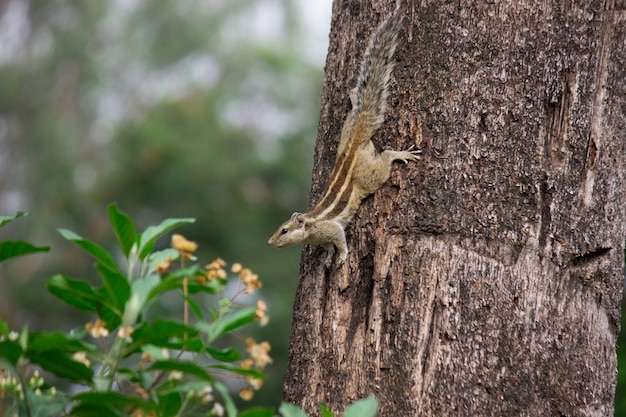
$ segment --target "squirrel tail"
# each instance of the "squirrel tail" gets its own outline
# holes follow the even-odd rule
[[[356,86],[350,93],[352,108],[344,125],[342,133],[342,142],[346,143],[357,140],[356,146],[367,142],[384,121],[389,91],[389,80],[395,63],[393,57],[398,41],[398,34],[403,22],[405,11],[404,7],[398,7],[393,14],[383,21],[371,37],[361,64]]]

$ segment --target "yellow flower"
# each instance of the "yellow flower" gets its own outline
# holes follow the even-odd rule
[[[214,398],[212,394],[213,388],[210,385],[203,387],[198,393],[201,399],[201,401],[204,405],[208,404],[215,399]]]
[[[86,328],[93,338],[103,338],[108,336],[109,332],[104,321],[99,319],[94,323],[89,322],[85,326]]]
[[[183,376],[183,372],[181,371],[176,370],[172,370],[169,375],[167,380],[171,380],[176,381],[181,380]]]
[[[266,314],[267,307],[266,303],[262,300],[258,300],[257,303],[257,309],[255,313],[255,318],[259,320],[260,324],[260,326],[264,326],[269,322],[269,318]]]
[[[211,411],[212,415],[219,417],[222,417],[224,414],[224,408],[221,404],[216,402],[213,407]]]
[[[265,341],[258,344],[250,337],[246,339],[247,350],[256,367],[262,369],[268,364],[273,362],[272,358],[267,353],[272,349],[269,343]]]
[[[255,378],[247,375],[245,379],[252,388],[253,389],[258,391],[263,385],[263,379],[259,378]]]
[[[246,388],[245,388],[241,390],[239,396],[245,401],[249,401],[253,398],[254,394],[253,390]]]
[[[134,328],[130,326],[121,326],[118,332],[118,337],[125,339],[129,342],[134,331]]]
[[[171,265],[172,259],[173,258],[169,257],[167,259],[157,264],[155,268],[156,272],[161,273],[163,273],[167,271]]]
[[[207,272],[206,276],[209,281],[212,281],[218,278],[223,279],[227,278],[227,273],[225,269],[226,263],[221,258],[217,258],[216,260],[205,266]]]
[[[260,288],[262,285],[258,275],[253,273],[250,269],[244,268],[239,272],[240,278],[245,285],[247,289],[244,291],[248,294],[252,294],[256,288]]]
[[[153,356],[145,352],[144,351],[141,355],[140,360],[138,364],[139,369],[143,369],[150,365],[154,360]]]
[[[234,263],[231,267],[231,271],[234,273],[239,273],[243,268],[241,264],[239,263]]]
[[[181,257],[186,259],[190,258],[192,253],[196,251],[198,246],[197,243],[187,240],[184,236],[177,234],[173,234],[171,240],[171,245],[174,249],[178,250]]]
[[[254,363],[251,358],[248,358],[240,362],[240,367],[243,369],[251,369]]]
[[[207,269],[218,269],[223,268],[226,266],[226,262],[222,259],[221,258],[217,258],[209,264],[204,267]]]
[[[84,364],[88,368],[91,364],[90,360],[87,358],[86,353],[85,351],[77,351],[79,352],[75,352],[72,356],[72,360]]]

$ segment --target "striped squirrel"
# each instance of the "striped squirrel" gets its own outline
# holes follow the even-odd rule
[[[344,230],[357,211],[362,200],[380,188],[390,177],[392,163],[397,160],[405,163],[420,160],[420,150],[399,151],[389,150],[377,153],[371,140],[373,133],[381,126],[384,121],[389,91],[389,81],[394,64],[393,57],[403,19],[403,9],[399,8],[389,18],[382,22],[370,40],[361,64],[356,86],[350,93],[352,108],[345,121],[341,133],[341,138],[334,167],[322,198],[312,210],[306,213],[293,213],[290,219],[281,225],[268,241],[271,245],[279,248],[297,244],[315,244],[323,246],[327,251],[326,267],[330,268],[336,247],[339,252],[339,263],[343,263],[347,258],[348,249]]]

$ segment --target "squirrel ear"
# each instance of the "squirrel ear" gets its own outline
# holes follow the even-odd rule
[[[304,221],[302,214],[298,212],[294,212],[291,217],[291,220],[293,220],[297,221],[299,225],[301,225],[305,222]]]

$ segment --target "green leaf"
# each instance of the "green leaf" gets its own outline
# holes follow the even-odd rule
[[[207,346],[205,349],[208,354],[215,359],[224,362],[232,362],[240,359],[241,355],[235,349],[231,348],[226,348],[221,350]]]
[[[184,298],[195,315],[198,319],[203,320],[203,315],[202,311],[200,307],[195,300],[189,297],[184,297]]]
[[[247,308],[238,311],[234,314],[219,318],[209,324],[205,322],[201,321],[195,324],[196,328],[207,333],[209,341],[213,341],[222,335],[250,323],[254,322],[256,315],[256,308]]]
[[[234,373],[255,378],[263,379],[266,376],[261,372],[254,369],[246,369],[226,364],[217,364],[213,365],[209,365],[209,368],[226,370]]]
[[[182,401],[181,394],[176,392],[172,392],[165,394],[159,395],[158,407],[159,409],[158,415],[164,417],[173,417],[177,415],[180,410],[182,405]]]
[[[25,216],[29,213],[19,211],[14,215],[0,216],[0,227],[1,227],[20,217]]]
[[[187,277],[194,277],[201,276],[205,275],[205,270],[198,265],[194,264],[181,269],[177,269],[169,273],[164,276],[164,280],[171,279],[169,280],[179,279],[178,283],[182,283],[182,278]]]
[[[320,405],[321,417],[334,417],[334,416],[331,410],[330,411],[324,403],[321,403]]]
[[[117,237],[121,250],[127,258],[133,246],[135,243],[135,236],[136,234],[135,227],[129,216],[119,210],[115,204],[110,204],[107,208],[108,215],[110,223]]]
[[[358,401],[349,406],[345,411],[343,417],[375,417],[378,411],[378,402],[375,397],[371,396],[364,399]]]
[[[26,392],[30,408],[30,417],[57,417],[65,408],[69,400],[64,396],[60,394],[52,395],[41,394],[37,395],[28,388]]]
[[[150,370],[175,371],[179,371],[189,375],[195,376],[196,378],[210,382],[214,380],[212,377],[205,369],[205,368],[188,361],[172,359],[166,360],[157,360],[151,365]]]
[[[10,341],[4,341],[0,343],[0,359],[4,359],[11,364],[15,365],[21,356],[23,351],[21,347],[17,343]]]
[[[118,309],[113,307],[112,302],[109,296],[104,288],[100,288],[97,293],[100,298],[100,302],[97,303],[96,307],[98,316],[105,324],[106,329],[112,332],[121,324],[122,320],[122,313]]]
[[[90,391],[86,391],[73,397],[74,401],[79,401],[83,406],[87,405],[98,406],[109,406],[121,409],[130,406],[135,406],[145,410],[148,404],[144,403],[141,399],[136,397],[122,394],[117,392],[109,391],[104,392]]]
[[[77,339],[70,336],[63,332],[41,332],[39,333],[31,333],[28,349],[28,354],[35,354],[50,350],[62,350],[68,352],[74,352],[84,350],[91,350],[90,346]]]
[[[194,223],[196,219],[190,218],[182,218],[178,219],[167,219],[163,221],[157,226],[150,226],[139,236],[139,257],[142,261],[151,251],[157,238],[180,226],[185,224]]]
[[[229,332],[243,326],[254,322],[256,317],[256,310],[255,306],[250,308],[242,309],[233,314],[222,319],[224,325],[223,334]]]
[[[153,298],[163,293],[164,292],[176,289],[182,289],[184,278],[188,278],[188,290],[189,294],[203,293],[216,294],[223,291],[226,280],[217,279],[207,282],[200,282],[199,278],[204,276],[206,272],[205,270],[197,265],[193,265],[182,269],[176,270],[164,276],[162,282],[154,290],[150,297]]]
[[[93,311],[97,311],[97,303],[101,301],[99,297],[88,283],[78,280],[71,279],[61,274],[58,274],[46,280],[46,285],[49,292],[71,305],[82,310]]]
[[[161,281],[160,275],[153,273],[135,280],[131,284],[131,297],[127,304],[132,304],[132,306],[140,311],[146,308],[150,300],[149,298],[152,291]],[[124,310],[127,310],[131,306],[127,305]]]
[[[1,318],[0,319],[0,336],[3,336],[8,337],[10,330],[7,323]]]
[[[127,415],[121,411],[117,410],[110,406],[105,402],[93,404],[79,404],[72,408],[70,415],[73,417],[100,417],[104,416],[109,417],[127,417]]]
[[[213,294],[217,294],[223,291],[225,286],[224,283],[228,281],[220,279],[215,279],[211,281],[202,283],[197,280],[199,279],[191,279],[188,284],[188,289],[190,294],[203,293]]]
[[[22,327],[22,328],[16,341],[21,346],[22,350],[26,350],[28,346],[29,340],[29,334],[28,326],[27,324]]]
[[[125,276],[116,271],[108,269],[99,264],[97,269],[103,280],[104,287],[109,297],[108,297],[112,304],[120,315],[123,314],[124,308],[129,298],[130,298],[131,288],[129,283]]]
[[[215,381],[214,386],[219,393],[221,394],[223,403],[224,403],[225,409],[228,417],[237,417],[237,409],[234,402],[230,396],[228,387],[221,383]]]
[[[74,242],[93,257],[98,263],[111,270],[121,274],[114,260],[108,252],[100,246],[88,240],[84,239],[72,231],[65,229],[58,229],[59,233],[66,239]]]
[[[96,267],[102,277],[104,285],[97,292],[99,299],[97,306],[98,315],[106,324],[106,328],[111,332],[121,324],[126,305],[131,293],[131,287],[127,279],[117,271],[113,271],[99,264]]]
[[[166,382],[160,385],[156,388],[159,395],[163,395],[173,393],[187,393],[191,391],[199,392],[206,388],[211,386],[211,384],[204,381],[199,381],[195,380],[190,382],[170,381]]]
[[[160,348],[164,347],[171,348],[181,348],[184,344],[190,351],[196,351],[202,348],[201,342],[196,337],[199,331],[194,328],[175,321],[170,321],[159,319],[152,324],[145,322],[136,328],[132,336],[132,342],[126,346],[124,356],[140,351],[144,345],[153,345]],[[187,335],[187,341],[184,342],[185,335]]]
[[[273,409],[269,408],[267,408],[255,407],[255,408],[248,410],[245,411],[239,414],[239,417],[273,417],[274,415]]]
[[[49,251],[50,247],[38,247],[33,245],[28,242],[24,241],[4,241],[0,243],[0,262],[4,261],[11,258],[25,255],[38,252],[45,252]]]
[[[144,352],[148,354],[153,358],[158,359],[167,359],[166,353],[169,354],[167,353],[169,352],[164,352],[162,348],[154,345],[148,344],[143,344],[140,348],[141,352]]]
[[[204,273],[202,269],[196,265],[178,270],[175,271],[167,275],[155,285],[150,290],[145,301],[148,302],[166,292],[175,289],[181,289],[183,284],[183,279],[197,276]]]
[[[28,357],[31,362],[39,365],[46,370],[53,373],[59,377],[68,379],[72,381],[91,382],[93,375],[92,369],[79,362],[75,361],[68,357],[66,351],[58,350],[49,350],[34,354],[29,354]]]
[[[302,409],[294,405],[284,402],[280,405],[278,412],[284,417],[309,417]]]

